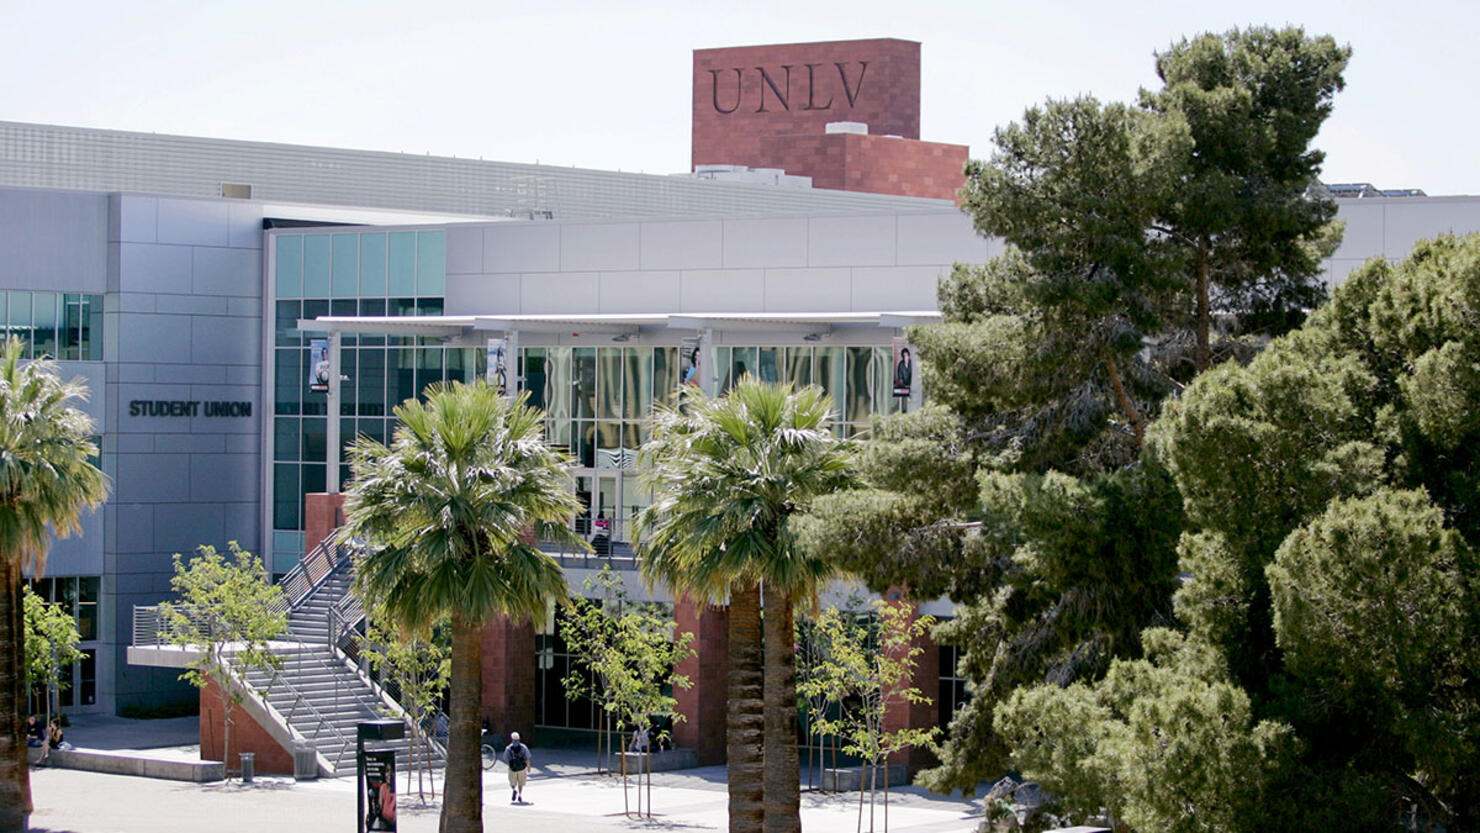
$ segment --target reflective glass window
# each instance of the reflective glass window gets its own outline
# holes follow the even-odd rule
[[[274,459],[278,461],[297,461],[300,448],[300,420],[295,417],[276,417],[273,422],[274,426]]]
[[[846,348],[848,367],[847,379],[845,421],[863,424],[869,420],[872,408],[872,382],[874,349],[868,346],[851,346]]]
[[[273,526],[277,529],[297,529],[301,527],[300,510],[301,494],[299,487],[299,467],[294,464],[280,464],[273,465]]]
[[[340,298],[353,297],[358,294],[358,256],[359,242],[357,234],[333,234],[332,239],[332,296]]]
[[[445,231],[424,231],[417,233],[416,293],[425,296],[441,296],[445,292]]]
[[[416,292],[416,237],[414,232],[390,232],[388,236],[388,294],[395,296],[413,296]]]
[[[330,240],[328,235],[304,235],[303,240],[303,295],[307,298],[327,298],[330,294]]]
[[[591,418],[595,416],[596,380],[596,348],[572,348],[573,367],[572,372],[572,410],[571,415],[575,418]]]
[[[622,348],[598,348],[597,353],[597,366],[596,417],[603,419],[614,419],[621,417],[622,374]]]
[[[302,315],[302,302],[298,300],[278,300],[275,305],[275,344],[279,346],[297,345],[303,343],[303,337],[297,329],[297,324]]]
[[[386,353],[381,349],[360,349],[358,353],[358,371],[353,380],[358,389],[357,398],[359,416],[385,417],[389,412],[386,397],[386,384],[385,375]]]
[[[275,246],[276,250],[275,279],[276,295],[280,298],[298,298],[302,296],[302,237],[298,235],[283,235],[276,238]]]
[[[327,425],[325,417],[308,417],[301,420],[302,442],[300,460],[323,463],[326,459],[327,435]]]
[[[359,294],[363,296],[383,296],[387,294],[387,236],[382,233],[367,233],[359,236]]]
[[[25,342],[27,346],[23,354],[27,357],[31,356],[30,347],[32,339],[32,292],[8,292],[8,318],[7,337],[18,338]]]
[[[652,350],[648,348],[624,348],[622,352],[623,384],[623,395],[621,415],[628,419],[641,419],[646,417],[652,412],[652,385],[651,372]]]

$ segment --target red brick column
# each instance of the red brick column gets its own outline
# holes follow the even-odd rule
[[[489,721],[492,731],[505,735],[512,731],[520,731],[522,740],[533,740],[536,715],[536,684],[535,628],[531,622],[517,622],[502,615],[483,630],[483,664],[482,715]]]
[[[310,493],[305,496],[305,551],[310,551],[343,523],[343,513],[344,495],[340,493],[333,494],[323,493]]]
[[[208,686],[200,691],[199,729],[200,733],[200,759],[208,761],[224,761],[228,771],[234,772],[240,769],[239,753],[246,752],[254,753],[254,771],[267,774],[293,775],[293,761],[291,753],[276,740],[240,705],[233,710],[229,755],[231,759],[226,760],[223,694],[218,684],[212,679]]]
[[[687,720],[675,724],[675,746],[697,750],[698,763],[704,766],[725,763],[728,662],[728,608],[697,604],[684,597],[675,606],[677,633],[693,633],[692,649],[696,652],[694,656],[678,664],[674,672],[690,679],[692,686],[686,689],[675,689],[678,710]]]
[[[937,700],[939,687],[939,649],[929,634],[925,633],[913,640],[913,646],[923,650],[915,657],[916,665],[911,683],[929,699],[929,703],[910,703],[901,699],[892,700],[887,704],[884,722],[885,732],[907,727],[928,728],[937,725],[939,710]],[[890,764],[907,764],[911,775],[922,769],[935,765],[937,761],[928,750],[916,747],[891,756]],[[908,605],[911,609],[910,621],[914,622],[919,618],[918,609],[913,603],[903,599],[897,591],[890,591],[885,597],[891,604]]]

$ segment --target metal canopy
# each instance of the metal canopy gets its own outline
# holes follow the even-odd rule
[[[549,314],[402,316],[323,316],[298,321],[297,329],[302,332],[328,333],[333,332],[454,338],[474,333],[529,332],[631,335],[645,330],[745,330],[825,333],[839,327],[877,327],[897,329],[912,325],[941,322],[939,311],[904,311],[856,312],[851,311],[778,313],[770,312],[611,314]]]

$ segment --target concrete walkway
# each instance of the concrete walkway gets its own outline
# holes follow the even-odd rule
[[[288,778],[259,776],[254,784],[226,783],[194,784],[48,768],[31,771],[33,802],[32,830],[71,833],[259,833],[264,830],[350,830],[355,822],[355,789],[352,777],[296,782]],[[723,830],[727,829],[725,768],[709,767],[652,775],[653,819],[625,817],[621,778],[594,775],[595,753],[584,748],[536,748],[525,805],[511,805],[505,766],[484,774],[484,828],[493,831],[511,822],[535,833],[573,833],[614,830]],[[198,756],[196,718],[138,721],[116,718],[78,717],[68,735],[79,747],[133,751],[153,757]],[[937,796],[910,786],[890,791],[889,828],[897,833],[970,833],[982,822],[980,802]],[[858,794],[802,794],[803,828],[809,833],[853,833],[857,824]],[[440,802],[417,798],[415,777],[408,793],[404,772],[398,779],[401,832],[428,833],[437,829]],[[875,807],[875,830],[883,830],[883,808]],[[638,797],[635,780],[627,798],[635,810]],[[863,828],[870,829],[866,807]]]

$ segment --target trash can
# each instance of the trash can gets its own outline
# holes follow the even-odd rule
[[[241,779],[242,783],[252,783],[254,779],[254,753],[246,752],[240,753],[241,771]]]
[[[316,779],[318,774],[317,750],[312,746],[304,744],[294,745],[293,751],[294,767],[294,780],[303,780]]]

